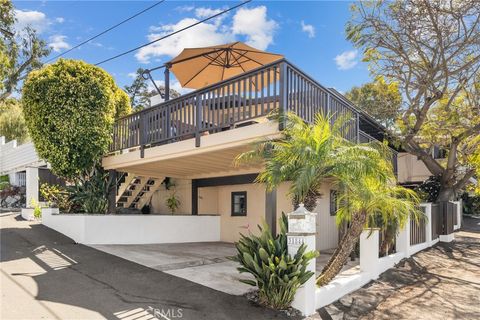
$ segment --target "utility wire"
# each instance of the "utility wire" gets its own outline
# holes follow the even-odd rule
[[[190,25],[176,31],[168,34],[152,41],[124,52],[112,57],[99,62],[95,64],[97,66],[115,59],[138,50],[142,48],[146,47],[152,44],[179,33],[212,19],[217,17],[223,14],[238,8],[252,1],[253,0],[248,0],[229,8],[211,16]]]
[[[0,28],[0,32],[4,34],[10,38],[11,38],[15,35],[13,33],[6,29]]]
[[[93,40],[110,31],[131,20],[149,10],[157,6],[165,1],[166,0],[161,0],[137,13],[133,15],[128,18],[123,20],[98,34],[78,44],[68,50],[63,52],[48,60],[44,63],[47,63],[60,57],[85,44]]]

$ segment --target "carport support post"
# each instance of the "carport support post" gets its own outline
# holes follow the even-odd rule
[[[109,180],[112,181],[112,186],[108,193],[108,213],[111,214],[115,214],[116,212],[116,205],[117,185],[117,174],[116,170],[109,170]]]
[[[33,200],[37,205],[39,201],[39,169],[36,167],[27,167],[26,170],[26,207],[28,208],[33,207]]]
[[[287,238],[288,254],[294,256],[302,244],[306,244],[306,252],[315,250],[316,238],[316,213],[312,213],[305,209],[303,204],[301,204],[295,211],[288,214],[288,231]],[[300,311],[305,317],[315,313],[316,299],[316,287],[315,274],[301,287],[297,290],[292,306]],[[314,258],[308,262],[306,270],[315,273],[316,265],[316,259]]]

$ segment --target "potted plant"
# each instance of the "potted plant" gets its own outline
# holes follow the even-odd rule
[[[172,214],[174,214],[179,207],[181,203],[177,196],[176,195],[175,190],[166,200],[166,204]]]

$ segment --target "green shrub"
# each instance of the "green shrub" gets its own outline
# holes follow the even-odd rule
[[[9,176],[7,175],[3,175],[1,176],[0,177],[0,191],[1,191],[9,187],[10,185],[9,180]]]
[[[90,170],[106,152],[111,141],[113,123],[116,115],[124,115],[130,112],[130,104],[126,95],[121,93],[110,75],[101,68],[80,61],[59,59],[56,63],[46,66],[39,70],[30,72],[24,84],[22,94],[22,100],[24,116],[31,138],[40,157],[50,163],[54,173],[64,178],[73,179],[86,170]]]
[[[45,183],[40,186],[40,192],[43,197],[50,207],[58,207],[60,212],[70,212],[72,208],[73,203],[70,198],[71,198],[71,194],[64,188],[60,186],[56,185],[52,185]]]
[[[244,279],[239,281],[259,288],[259,302],[264,305],[277,309],[285,309],[289,307],[294,298],[297,289],[307,281],[315,273],[306,270],[309,261],[318,255],[317,251],[305,252],[306,246],[302,245],[293,257],[288,254],[287,245],[287,218],[283,213],[280,222],[280,234],[274,237],[267,224],[265,222],[262,227],[259,226],[260,232],[260,236],[252,235],[247,236],[242,235],[238,243],[235,244],[238,254],[231,259],[238,262],[243,266],[237,268],[240,273],[251,273],[254,277],[256,281]]]
[[[30,206],[33,207],[34,211],[34,217],[37,218],[41,218],[42,214],[41,208],[38,202],[33,199],[30,202]]]
[[[104,171],[101,167],[97,165],[91,170],[87,172],[75,181],[75,185],[68,188],[68,191],[72,194],[71,199],[74,206],[84,213],[103,214],[107,213],[108,207],[108,196],[110,191],[114,185],[114,181],[109,177],[108,172]]]
[[[429,202],[435,202],[437,199],[439,195],[441,186],[440,178],[438,177],[432,176],[424,181],[415,190],[422,201]]]
[[[474,195],[476,196],[469,196],[467,192],[462,196],[463,202],[463,214],[476,215],[480,215],[480,196]]]

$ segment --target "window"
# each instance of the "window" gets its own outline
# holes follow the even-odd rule
[[[337,207],[337,191],[335,190],[330,190],[330,214],[331,216],[335,216],[336,215]]]
[[[247,194],[246,190],[241,192],[232,192],[231,195],[231,215],[234,216],[246,216],[247,214]]]

